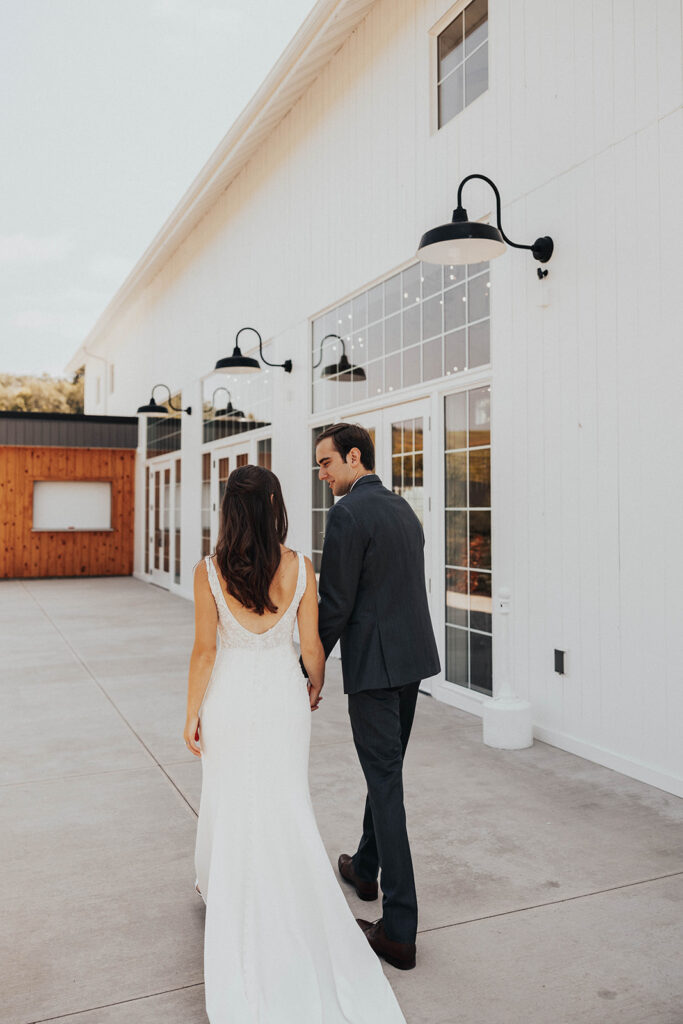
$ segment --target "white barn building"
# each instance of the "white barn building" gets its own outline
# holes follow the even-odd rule
[[[228,472],[246,460],[270,465],[280,477],[291,520],[290,544],[316,558],[321,548],[328,497],[312,472],[315,429],[344,418],[374,430],[379,475],[412,503],[425,525],[427,579],[444,674],[424,684],[434,698],[481,716],[507,674],[518,697],[530,703],[535,737],[683,796],[680,515],[671,451],[682,422],[668,378],[680,379],[680,248],[675,228],[681,212],[681,16],[679,2],[479,0],[319,0],[273,70],[180,202],[68,365],[86,365],[86,414],[133,415],[159,383],[169,387],[174,403],[193,410],[142,427],[137,460],[135,574],[188,598],[194,566],[215,542],[220,495]],[[450,219],[460,181],[471,172],[489,176],[501,190],[503,231],[516,243],[551,235],[556,246],[543,279],[530,252],[511,248],[489,264],[436,266],[415,257],[422,233]],[[216,361],[231,354],[240,327],[258,328],[270,363],[293,362],[291,374],[276,366],[238,377],[213,372]],[[476,179],[464,188],[463,202],[472,220],[497,221],[494,192]],[[326,380],[323,370],[342,355],[330,333],[340,335],[351,363],[363,368],[365,380]],[[243,354],[259,358],[258,337],[249,330],[239,340]],[[240,416],[217,416],[228,398],[224,386]]]

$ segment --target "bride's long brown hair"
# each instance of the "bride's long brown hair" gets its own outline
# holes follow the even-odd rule
[[[269,589],[281,559],[281,546],[285,541],[288,529],[288,519],[278,478],[270,471],[261,467],[250,465],[236,469],[229,475],[221,506],[219,537],[216,546],[216,560],[229,592],[245,607],[262,615],[266,609],[273,614],[277,609],[269,597]]]

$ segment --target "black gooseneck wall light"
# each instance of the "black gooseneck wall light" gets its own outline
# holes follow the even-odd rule
[[[492,180],[482,174],[470,174],[463,179],[458,187],[457,206],[453,213],[452,222],[429,230],[421,238],[417,254],[422,261],[446,265],[458,265],[488,261],[502,254],[506,248],[506,243],[512,247],[530,250],[537,261],[545,263],[551,258],[554,246],[552,238],[548,236],[539,237],[532,245],[524,245],[512,242],[504,233],[501,222],[501,201],[499,191]],[[472,179],[484,180],[493,189],[496,198],[497,228],[489,224],[469,221],[467,213],[461,203],[463,186]],[[546,277],[547,272],[538,268],[538,278]]]
[[[211,404],[214,409],[214,417],[221,417],[237,421],[247,420],[243,411],[235,409],[232,404],[230,391],[224,387],[220,386],[213,391],[211,400]],[[215,409],[214,403],[215,395],[220,391],[225,391],[228,397],[228,403],[226,409]]]
[[[366,379],[366,375],[364,369],[350,363],[346,354],[344,341],[342,337],[337,334],[331,333],[326,335],[321,339],[319,357],[318,361],[313,365],[313,369],[317,369],[320,365],[322,361],[322,351],[324,342],[329,338],[334,338],[340,340],[342,347],[342,354],[338,363],[334,363],[325,367],[321,375],[323,379],[335,380],[345,382],[358,381],[362,381]]]
[[[243,327],[237,333],[235,339],[235,345],[232,356],[219,359],[216,364],[214,372],[221,372],[229,375],[254,373],[261,370],[261,366],[258,360],[252,357],[244,356],[239,348],[238,341],[240,334],[244,331],[252,331],[258,336],[260,358],[265,365],[273,367],[280,367],[290,374],[292,370],[292,360],[287,360],[281,364],[270,363],[263,355],[262,339],[260,334],[254,327]]]
[[[173,405],[171,401],[171,392],[167,385],[163,384],[156,384],[152,389],[150,400],[147,405],[140,406],[137,410],[137,415],[147,418],[154,417],[163,417],[168,415],[168,409],[163,405],[158,405],[155,401],[154,396],[154,392],[158,387],[162,387],[166,389],[168,393],[168,406],[176,412],[184,412],[191,416],[192,410],[190,406],[184,409]]]

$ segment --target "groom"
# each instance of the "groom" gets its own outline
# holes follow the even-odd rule
[[[328,483],[335,497],[344,497],[328,511],[320,575],[319,631],[326,657],[341,638],[342,670],[353,737],[368,789],[360,846],[352,857],[341,853],[338,864],[341,877],[354,886],[360,899],[375,900],[378,894],[377,878],[380,867],[384,916],[374,923],[358,920],[375,952],[397,968],[410,969],[416,964],[417,901],[403,799],[402,768],[421,680],[441,671],[427,601],[424,570],[424,538],[421,523],[405,500],[384,487],[374,471],[374,446],[368,431],[357,425],[338,423],[325,430],[317,439],[316,454],[320,480]]]

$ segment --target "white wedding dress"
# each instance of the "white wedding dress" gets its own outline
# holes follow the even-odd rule
[[[220,647],[199,715],[203,778],[195,857],[198,886],[206,902],[204,963],[206,1006],[210,1024],[405,1024],[405,1019],[378,960],[353,917],[328,858],[317,827],[308,787],[308,768],[311,714],[307,689],[292,638],[298,607],[306,585],[305,563],[301,553],[295,596],[282,617],[266,633],[254,634],[239,623],[228,608],[213,561],[206,558],[209,581],[218,611]]]

